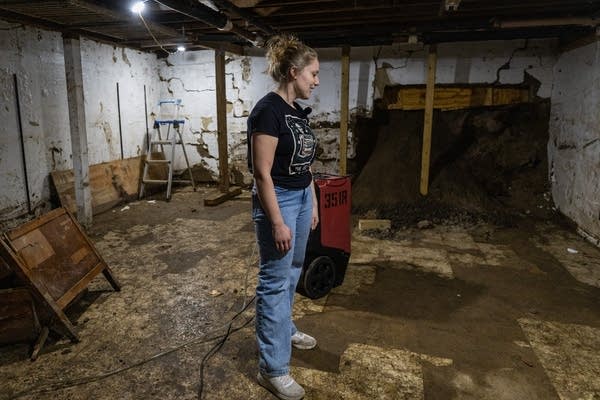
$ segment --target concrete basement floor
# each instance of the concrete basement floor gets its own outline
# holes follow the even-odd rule
[[[322,299],[314,301],[299,297],[294,311],[299,327],[317,337],[320,345],[312,351],[293,351],[293,374],[307,389],[307,399],[600,399],[600,251],[572,232],[548,222],[529,220],[512,229],[481,225],[468,228],[440,226],[427,230],[399,231],[393,239],[382,240],[354,233],[352,256],[344,284]],[[27,344],[0,347],[0,399],[197,399],[201,360],[243,304],[244,280],[248,270],[249,294],[255,289],[257,267],[252,253],[253,233],[248,194],[214,208],[203,208],[201,199],[210,191],[181,189],[168,204],[158,195],[155,202],[138,201],[97,216],[90,236],[122,284],[122,292],[114,293],[101,275],[95,279],[79,303],[68,311],[82,340],[74,345],[61,337],[50,341],[37,361],[29,362]],[[205,367],[203,399],[274,399],[255,382],[257,355],[252,321],[233,335]],[[254,315],[252,306],[234,321],[239,328]],[[163,356],[151,359],[155,354],[171,351]]]

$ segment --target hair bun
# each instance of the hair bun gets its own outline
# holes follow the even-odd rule
[[[293,34],[281,34],[271,37],[266,43],[267,52],[266,57],[269,64],[268,71],[269,75],[277,82],[283,82],[288,80],[288,74],[291,67],[295,67],[302,69],[308,62],[317,57],[316,52],[311,48],[303,43]]]

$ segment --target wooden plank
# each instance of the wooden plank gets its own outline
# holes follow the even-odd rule
[[[67,292],[56,301],[57,305],[62,309],[65,309],[71,302],[75,298],[84,290],[92,279],[104,269],[104,265],[99,261],[91,270],[69,289],[68,288]]]
[[[559,49],[560,54],[564,53],[569,52],[578,48],[583,47],[596,42],[600,40],[600,38],[596,32],[593,33],[586,36],[578,38],[574,40],[564,41],[559,45]]]
[[[144,156],[136,157],[93,165],[90,168],[90,182],[93,214],[95,215],[105,211],[124,201],[137,198]],[[62,206],[74,214],[77,213],[75,199],[74,176],[73,170],[51,171],[52,180],[56,189]],[[152,165],[149,176],[163,176],[166,170],[166,166]],[[161,153],[154,153],[153,157],[160,159]]]
[[[40,330],[38,325],[32,297],[28,289],[24,288],[9,288],[0,290],[0,344],[14,343],[31,341],[36,338]]]
[[[12,270],[10,268],[4,261],[4,260],[0,258],[0,281],[11,278],[14,274]]]
[[[120,286],[107,265],[84,232],[77,220],[66,209],[58,209],[3,235],[0,246],[0,256],[16,274],[47,307],[65,330],[65,334],[73,341],[79,340],[72,325],[63,311],[73,300],[83,292],[91,280],[101,272],[105,275],[115,290],[120,290]],[[32,356],[36,358],[47,335],[47,329],[43,329]]]
[[[34,361],[38,358],[40,352],[48,337],[49,332],[49,328],[46,326],[44,326],[41,331],[36,341],[33,346],[32,352],[30,358],[33,362]]]
[[[391,221],[387,219],[359,219],[358,226],[359,231],[372,230],[389,230],[391,227]]]
[[[349,104],[349,69],[350,61],[349,63],[350,47],[345,45],[342,49],[342,54],[341,65],[342,69],[341,74],[341,89],[340,122],[340,144],[339,167],[339,175],[346,175],[347,171],[347,156],[348,134]]]
[[[435,84],[437,60],[437,46],[433,44],[429,46],[428,59],[428,64],[427,85],[425,107],[422,153],[421,167],[420,193],[423,195],[428,195],[430,157],[431,145],[431,138],[433,122],[433,111],[435,88]]]
[[[34,295],[40,299],[56,317],[66,330],[67,336],[74,342],[80,341],[77,334],[76,335],[75,329],[62,310],[56,304],[54,300],[43,285],[41,286],[37,285],[31,275],[28,269],[19,258],[17,254],[12,250],[4,240],[0,240],[0,255],[18,275],[28,286]]]
[[[88,150],[85,113],[85,107],[83,91],[83,84],[81,54],[80,42],[79,38],[72,38],[64,36],[63,41],[69,115],[72,153],[77,211],[78,217],[83,226],[90,227],[92,220],[92,202],[90,186]]]
[[[505,86],[501,87],[493,86],[470,85],[466,86],[462,85],[448,85],[442,86],[438,85],[435,90],[433,107],[444,111],[473,108],[478,107],[517,104],[531,101],[529,100],[529,88],[522,85],[516,86]],[[426,97],[426,88],[421,85],[417,86],[409,85],[411,86],[393,87],[389,87],[385,89],[384,99],[387,109],[412,110],[418,110],[425,109]]]
[[[226,194],[229,190],[229,176],[228,155],[227,132],[227,118],[226,114],[227,110],[226,97],[225,74],[225,52],[220,50],[215,50],[215,68],[216,90],[217,121],[218,139],[218,153],[219,175],[219,189]]]
[[[42,226],[50,221],[55,219],[66,213],[66,212],[63,208],[59,208],[46,213],[34,220],[30,221],[11,230],[7,232],[7,236],[10,240],[14,240],[19,237],[24,235]]]
[[[223,203],[228,200],[233,198],[241,194],[242,192],[241,188],[230,188],[227,193],[219,193],[215,195],[204,199],[204,206],[216,206]]]
[[[65,213],[51,220],[20,237],[9,231],[10,246],[23,262],[23,267],[28,269],[30,278],[39,286],[45,288],[55,301],[59,301],[61,297],[92,271],[93,267],[100,261],[78,230],[71,216]],[[73,254],[78,253],[83,247],[88,250],[86,256],[77,263],[72,262]]]
[[[235,54],[241,56],[245,55],[245,51],[243,46],[237,45],[231,43],[221,42],[202,41],[197,44],[190,46],[190,49],[200,48],[203,49],[211,49],[219,51],[223,51]]]
[[[77,222],[73,215],[72,215],[67,211],[71,218],[75,226],[92,251],[104,266],[102,272],[111,285],[115,291],[121,291],[121,285],[114,276],[111,269],[103,258],[87,235],[85,233],[82,228]]]

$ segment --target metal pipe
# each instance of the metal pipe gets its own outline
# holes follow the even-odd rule
[[[225,15],[210,8],[200,3],[181,2],[180,0],[156,0],[154,1],[174,10],[175,11],[223,31],[229,31],[234,33],[240,37],[255,45],[256,41],[256,36],[252,33],[237,27],[233,26],[232,22]]]
[[[123,146],[123,142],[122,127],[121,118],[120,99],[119,84],[117,81],[116,85],[117,95],[118,116],[119,129],[120,143],[121,156],[121,160],[123,160],[124,156]]]
[[[252,13],[238,7],[234,4],[227,0],[212,0],[218,7],[225,10],[238,17],[255,26],[265,33],[269,35],[274,35],[275,31],[269,26],[265,24],[261,21]]]
[[[560,26],[576,25],[583,26],[595,26],[599,24],[600,20],[587,17],[571,17],[567,18],[558,18],[538,19],[516,20],[496,20],[493,25],[498,28],[518,28],[537,27]]]
[[[484,30],[467,32],[438,32],[424,33],[420,34],[422,40],[425,44],[454,42],[473,41],[473,36],[482,41],[501,40],[526,39],[559,37],[563,29],[561,26],[550,26],[544,28],[538,27],[497,30],[488,31]],[[571,27],[569,31],[578,33],[583,35],[590,32],[589,27]]]
[[[149,140],[149,134],[148,117],[147,104],[146,85],[144,85],[144,98],[145,114],[146,134],[146,143],[149,149],[150,138]]]
[[[20,138],[22,162],[23,166],[24,174],[25,187],[27,199],[28,214],[32,214],[31,199],[29,189],[28,177],[26,157],[25,150],[25,146],[22,126],[22,122],[20,105],[17,74],[13,74],[15,91],[16,105],[17,119]]]

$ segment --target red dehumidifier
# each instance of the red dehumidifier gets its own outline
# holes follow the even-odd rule
[[[324,296],[333,288],[342,284],[350,257],[351,247],[351,181],[349,176],[340,176],[324,174],[314,174],[314,185],[318,201],[319,223],[316,229],[311,232],[307,247],[304,264],[297,288],[297,292],[312,299],[316,299]]]

